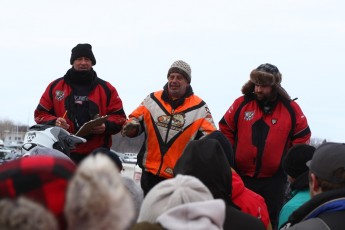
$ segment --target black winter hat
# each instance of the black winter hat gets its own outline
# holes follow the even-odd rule
[[[116,153],[111,151],[111,150],[104,147],[100,147],[95,149],[91,152],[91,155],[103,154],[108,156],[119,170],[120,171],[124,170],[123,169],[123,166],[122,162],[119,157]]]
[[[173,170],[174,176],[178,174],[194,176],[206,185],[211,192],[215,199],[221,198],[227,202],[225,203],[232,205],[231,197],[232,191],[232,174],[230,165],[221,145],[216,139],[208,138],[202,138],[202,139],[190,141],[184,150],[181,156],[177,161]]]
[[[234,152],[232,146],[232,145],[225,135],[220,131],[218,130],[216,130],[211,133],[205,136],[204,139],[214,139],[218,141],[221,145],[227,158],[229,163],[231,167],[234,167],[235,165],[235,159]]]
[[[315,147],[307,144],[296,144],[289,149],[283,163],[283,167],[286,173],[293,178],[296,178],[303,173],[309,171],[309,169],[306,164],[308,161],[312,159],[315,149]]]
[[[96,60],[92,51],[92,47],[90,44],[84,43],[86,44],[79,44],[72,49],[71,54],[70,64],[72,65],[75,59],[82,57],[86,57],[90,59],[91,60],[93,65],[94,65],[96,64]]]

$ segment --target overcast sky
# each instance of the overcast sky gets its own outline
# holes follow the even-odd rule
[[[190,64],[192,69],[192,86],[196,94],[206,101],[213,115],[216,125],[233,101],[241,95],[241,87],[249,78],[250,71],[263,63],[270,63],[276,65],[283,75],[282,85],[293,98],[298,97],[297,101],[308,119],[313,137],[334,141],[345,142],[344,64],[345,42],[345,2],[341,0],[203,0],[83,0],[61,0],[57,1],[37,0],[2,0],[0,10],[0,60],[1,66],[0,119],[28,125],[34,125],[33,113],[46,86],[55,79],[64,75],[71,66],[69,61],[72,48],[79,43],[91,43],[97,63],[93,68],[101,78],[110,82],[116,87],[123,102],[126,115],[130,114],[149,93],[161,89],[166,82],[166,74],[173,61],[181,59]]]

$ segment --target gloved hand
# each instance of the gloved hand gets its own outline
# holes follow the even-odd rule
[[[121,132],[122,136],[132,137],[137,136],[139,130],[139,126],[140,126],[139,122],[135,120],[128,120],[122,127],[122,128]]]

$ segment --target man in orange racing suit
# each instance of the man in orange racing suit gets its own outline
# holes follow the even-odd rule
[[[206,103],[200,98],[194,94],[190,85],[191,79],[191,68],[186,62],[179,60],[173,63],[170,68],[167,75],[168,81],[162,90],[154,92],[147,96],[137,109],[130,114],[127,122],[123,125],[122,132],[122,136],[134,137],[139,135],[144,132],[145,136],[144,143],[138,155],[138,164],[143,170],[141,181],[141,186],[145,195],[156,184],[165,179],[173,177],[173,170],[176,162],[183,152],[188,143],[210,133],[216,129],[212,116]]]

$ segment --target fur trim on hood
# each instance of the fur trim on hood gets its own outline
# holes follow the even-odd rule
[[[279,72],[275,74],[265,72],[261,70],[254,69],[250,74],[250,79],[254,84],[264,86],[272,86],[276,84],[280,84],[282,79],[281,76],[281,74]]]

